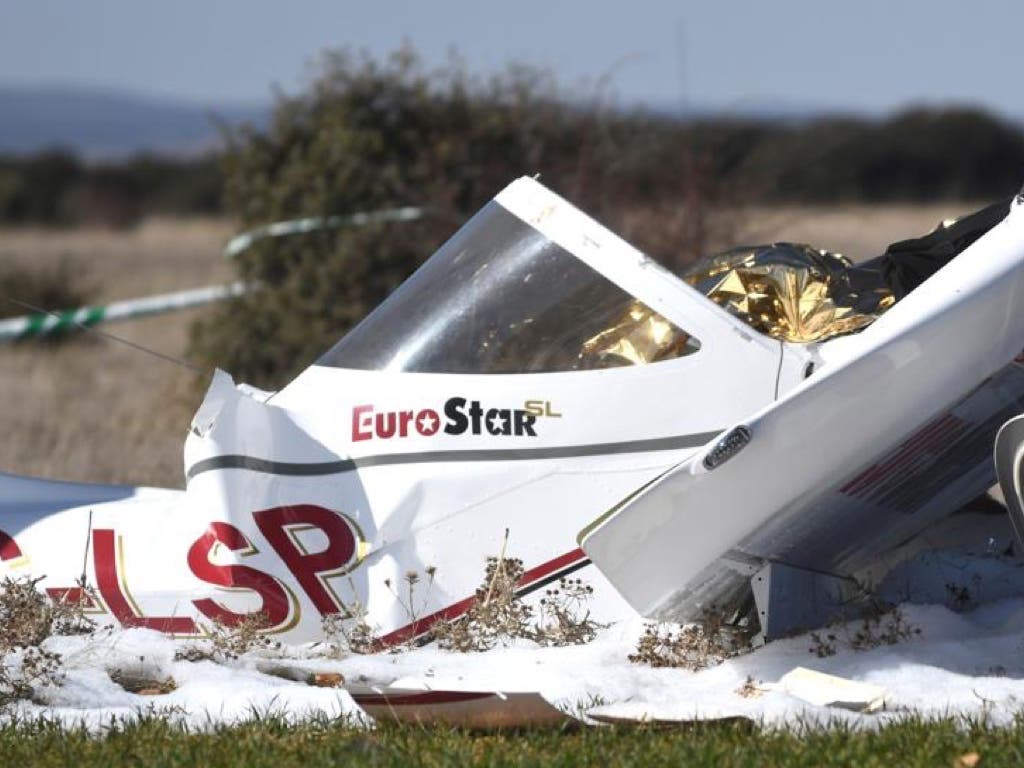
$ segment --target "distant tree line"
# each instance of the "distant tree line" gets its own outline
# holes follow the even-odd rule
[[[462,114],[432,126],[430,136],[417,134],[419,126],[405,126],[413,141],[403,149],[402,161],[414,163],[424,140],[461,147],[466,151],[452,154],[450,174],[479,179],[471,199],[449,200],[466,212],[509,181],[508,173],[541,173],[550,184],[587,189],[592,176],[613,177],[617,185],[616,203],[645,204],[664,202],[680,195],[680,180],[703,179],[702,195],[739,195],[747,202],[826,203],[994,199],[1011,193],[1024,185],[1024,129],[978,109],[912,109],[883,120],[830,117],[792,122],[719,118],[689,120],[640,112],[623,112],[576,103],[549,91],[541,106],[534,91],[527,109],[515,116],[530,146],[522,146],[522,137],[492,137],[485,151],[472,145],[474,135],[491,129],[480,93],[472,95]],[[223,157],[175,158],[143,155],[116,162],[86,162],[67,151],[57,149],[30,156],[0,156],[0,224],[61,226],[82,224],[129,225],[148,215],[216,215],[225,212]],[[348,208],[365,209],[373,200],[354,200],[340,189],[334,197]],[[379,152],[395,149],[386,145],[361,158],[367,172],[371,174]],[[520,162],[512,169],[505,152],[517,142]],[[405,203],[438,203],[418,195],[406,195]],[[465,123],[469,116],[484,117],[484,126]],[[244,210],[247,206],[236,198],[227,207]],[[345,152],[342,141],[332,152]]]
[[[951,109],[911,109],[881,121],[846,119],[821,119],[794,126],[763,125],[757,130],[761,135],[749,142],[736,171],[753,182],[752,190],[764,199],[812,203],[846,201],[869,202],[996,199],[1017,192],[1024,183],[1024,129],[978,109],[955,108]]]
[[[68,226],[83,224],[123,226],[135,223],[144,216],[156,214],[180,215],[217,214],[222,211],[222,184],[218,157],[174,158],[143,155],[120,161],[96,163],[85,162],[67,150],[55,149],[28,156],[0,156],[0,224],[21,225]]]

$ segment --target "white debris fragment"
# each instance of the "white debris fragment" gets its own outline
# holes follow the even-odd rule
[[[864,713],[876,712],[884,707],[885,689],[877,685],[852,680],[801,667],[797,667],[786,674],[779,680],[778,686],[787,693],[806,702],[817,706],[836,707]]]

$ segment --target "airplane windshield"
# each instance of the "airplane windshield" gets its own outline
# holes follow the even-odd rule
[[[469,221],[406,282],[318,361],[318,365],[353,369],[448,373],[531,373],[587,370],[652,363],[694,353],[701,347],[698,341],[493,200]]]

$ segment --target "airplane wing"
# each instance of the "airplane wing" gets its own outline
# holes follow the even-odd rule
[[[583,550],[636,610],[651,617],[693,621],[713,607],[722,608],[749,594],[748,579],[767,562],[847,576],[873,556],[911,536],[992,481],[991,444],[1000,423],[1024,409],[1024,371],[1015,359],[1024,341],[1024,204],[1017,202],[1006,219],[860,333],[847,361],[813,378],[713,442],[587,527],[578,537]]]

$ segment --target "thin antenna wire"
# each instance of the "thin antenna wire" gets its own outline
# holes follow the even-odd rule
[[[90,507],[88,518],[88,527],[83,560],[81,579],[81,583],[83,587],[85,586],[87,574],[87,566],[91,540],[92,536],[93,518],[93,509]]]
[[[186,361],[141,345],[110,333],[82,323],[72,318],[69,321],[82,330],[86,330],[113,341],[118,342],[136,350],[185,368],[201,375],[206,375],[206,371]],[[14,304],[38,313],[47,315],[59,319],[66,319],[56,312],[7,296],[6,299]]]

